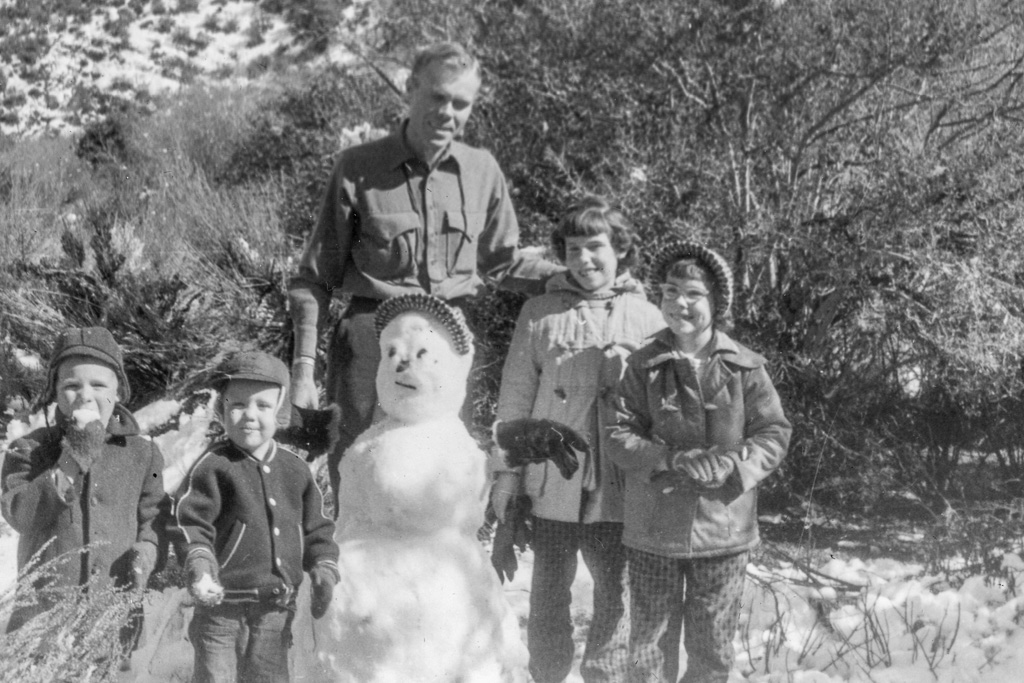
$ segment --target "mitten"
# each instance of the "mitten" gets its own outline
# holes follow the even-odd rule
[[[186,561],[186,569],[189,585],[189,592],[198,603],[205,606],[215,606],[221,602],[225,591],[217,579],[217,572],[215,564],[211,559],[202,554],[191,554]]]
[[[132,587],[137,590],[145,590],[155,565],[157,557],[157,547],[153,543],[146,541],[140,541],[133,544],[131,551],[132,581]]]
[[[518,567],[517,559],[514,547],[514,526],[506,522],[499,522],[494,536],[490,560],[499,577],[500,582],[503,583],[507,580],[511,582]]]
[[[106,429],[99,420],[99,414],[92,410],[79,409],[74,412],[65,431],[62,443],[65,451],[78,466],[82,474],[88,472],[94,461],[100,457],[107,437]]]
[[[310,570],[311,586],[311,614],[314,620],[318,620],[324,616],[331,602],[335,585],[340,580],[340,576],[336,568],[328,564],[321,563],[316,565]]]
[[[338,405],[330,404],[326,409],[305,408],[292,405],[289,425],[275,432],[275,441],[307,451],[307,460],[312,461],[325,453],[332,451],[340,438],[341,411]]]
[[[500,580],[503,584],[506,579],[511,582],[518,567],[515,548],[519,547],[520,551],[525,551],[532,535],[532,529],[530,521],[531,502],[528,496],[519,495],[513,498],[506,511],[506,521],[498,523],[492,546],[491,563],[498,575]]]
[[[494,427],[494,440],[498,447],[506,452],[506,464],[510,467],[517,467],[530,463],[538,463],[550,459],[565,479],[570,479],[579,467],[580,453],[585,457],[590,457],[590,448],[585,438],[567,426],[552,420],[543,419],[523,418],[497,422]]]

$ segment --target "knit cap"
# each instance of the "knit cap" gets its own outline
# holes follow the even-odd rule
[[[674,240],[664,247],[654,262],[652,273],[657,282],[662,283],[666,282],[668,270],[676,263],[685,259],[693,259],[711,274],[718,294],[716,298],[718,315],[724,315],[730,310],[734,295],[734,284],[731,269],[725,259],[716,252],[696,242],[685,240]]]
[[[121,402],[130,401],[130,389],[124,367],[122,351],[110,332],[102,327],[69,328],[58,337],[48,368],[47,384],[41,399],[41,405],[47,405],[56,399],[56,386],[59,367],[64,360],[71,357],[86,357],[100,361],[114,369],[118,380]]]
[[[384,328],[393,320],[400,315],[407,312],[419,312],[431,316],[442,324],[451,336],[458,355],[466,355],[471,351],[473,334],[469,329],[461,310],[450,306],[440,299],[426,293],[409,293],[387,299],[377,308],[374,324],[377,338],[379,339]]]

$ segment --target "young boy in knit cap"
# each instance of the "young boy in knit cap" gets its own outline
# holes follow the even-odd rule
[[[218,368],[216,389],[221,392],[218,408],[226,434],[194,464],[177,497],[172,533],[184,558],[190,591],[197,605],[188,632],[195,651],[193,682],[278,682],[290,680],[288,660],[296,592],[308,571],[312,582],[312,612],[314,619],[324,616],[338,578],[337,568],[338,548],[333,539],[334,524],[323,512],[323,497],[304,460],[274,441],[290,380],[286,366],[278,359],[261,352],[240,352],[226,359]]]
[[[728,265],[719,254],[691,241],[668,245],[653,272],[661,283],[661,309],[668,327],[631,356],[618,395],[616,428],[611,432],[613,460],[626,472],[624,536],[630,586],[630,681],[676,681],[678,637],[669,630],[670,618],[681,610],[687,659],[684,683],[726,682],[733,662],[733,638],[737,627],[748,554],[759,542],[756,503],[756,486],[778,467],[787,451],[791,430],[765,366],[766,360],[726,335],[734,286]]]
[[[32,617],[54,605],[61,586],[107,587],[144,589],[156,561],[158,538],[155,521],[166,498],[163,488],[163,459],[155,443],[140,436],[138,424],[123,404],[131,397],[120,348],[105,327],[70,328],[58,337],[48,368],[47,383],[39,404],[45,406],[56,400],[55,424],[33,432],[14,442],[4,461],[2,475],[2,515],[19,534],[17,563],[20,574],[38,552],[39,563],[59,558],[54,569],[37,582],[39,602],[15,607],[7,627],[8,633],[19,628]],[[130,626],[121,634],[124,642],[135,638]],[[141,619],[132,618],[136,628]]]
[[[623,528],[623,475],[607,456],[607,429],[614,424],[614,394],[628,355],[665,324],[657,308],[648,302],[642,285],[630,275],[629,267],[636,262],[637,244],[632,225],[620,211],[599,197],[587,197],[565,215],[550,237],[554,251],[568,270],[549,279],[546,293],[527,302],[521,311],[504,367],[496,417],[505,421],[534,418],[550,419],[585,436],[592,449],[570,479],[560,476],[551,461],[514,468],[498,468],[491,502],[499,519],[505,523],[509,500],[519,492],[528,495],[532,504],[534,567],[532,578],[528,630],[531,676],[539,683],[559,683],[569,674],[575,652],[570,604],[579,551],[594,580],[594,612],[580,669],[584,681],[624,680],[628,663],[624,597],[625,553],[621,540]]]

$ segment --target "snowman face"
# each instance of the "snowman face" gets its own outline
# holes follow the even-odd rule
[[[429,316],[418,312],[408,312],[398,316],[383,329],[380,337],[381,359],[376,378],[378,400],[384,412],[391,417],[404,423],[415,423],[439,417],[457,416],[465,399],[467,380],[472,361],[472,354],[458,355],[454,348],[451,338],[444,326]]]

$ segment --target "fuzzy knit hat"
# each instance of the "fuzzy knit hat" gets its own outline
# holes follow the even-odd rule
[[[386,326],[397,317],[405,312],[418,312],[426,314],[438,320],[450,334],[459,355],[465,355],[471,352],[473,336],[460,309],[450,306],[440,299],[426,293],[409,293],[387,299],[377,308],[374,323],[376,335],[378,339]]]
[[[40,405],[47,405],[56,399],[56,388],[58,371],[61,363],[66,359],[72,357],[86,357],[100,361],[114,369],[117,377],[121,401],[127,403],[130,399],[130,389],[124,367],[122,351],[110,332],[102,327],[69,328],[59,336],[49,363],[46,387],[40,401]]]
[[[730,311],[734,296],[734,283],[731,270],[726,260],[716,252],[696,242],[685,240],[675,240],[666,245],[654,262],[652,273],[657,283],[664,283],[667,278],[667,273],[674,264],[685,259],[693,259],[710,273],[714,280],[715,287],[718,295],[716,299],[717,307],[716,314],[724,316]]]

